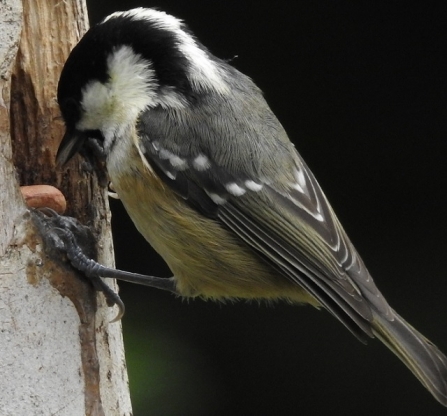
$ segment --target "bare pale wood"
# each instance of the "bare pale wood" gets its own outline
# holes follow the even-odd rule
[[[131,408],[120,323],[109,324],[115,313],[106,306],[101,294],[97,297],[89,285],[65,267],[45,254],[40,236],[33,224],[19,190],[19,185],[53,185],[60,189],[68,202],[67,212],[92,226],[99,241],[99,261],[109,266],[114,263],[110,231],[110,216],[105,190],[99,187],[95,176],[82,171],[80,159],[76,159],[63,171],[55,168],[55,153],[64,131],[56,100],[57,81],[63,64],[71,49],[87,29],[88,21],[85,3],[80,0],[22,0],[5,0],[0,3],[0,295],[0,343],[2,376],[0,380],[0,414],[7,415],[131,415]]]

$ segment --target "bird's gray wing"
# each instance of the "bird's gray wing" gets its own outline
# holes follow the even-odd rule
[[[372,318],[371,307],[383,315],[391,314],[388,305],[374,284],[365,266],[343,230],[314,177],[297,153],[293,155],[292,171],[288,176],[294,179],[288,183],[277,183],[274,178],[257,178],[239,168],[232,171],[220,165],[209,155],[197,150],[185,151],[176,154],[162,146],[162,142],[155,137],[144,136],[139,145],[142,156],[163,181],[168,185],[192,207],[207,217],[213,218],[229,229],[254,250],[267,260],[283,275],[303,287],[360,339],[365,341],[365,334],[372,336],[370,325]]]

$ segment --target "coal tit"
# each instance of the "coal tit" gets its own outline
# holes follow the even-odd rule
[[[101,142],[108,174],[116,192],[139,231],[164,259],[174,274],[169,281],[173,292],[186,297],[197,296],[208,299],[281,299],[325,308],[361,340],[377,337],[400,358],[440,403],[447,406],[447,358],[388,305],[343,229],[316,180],[290,141],[286,133],[252,80],[226,62],[215,57],[198,41],[182,21],[161,11],[140,8],[112,14],[88,31],[71,53],[62,71],[58,89],[58,101],[66,126],[66,132],[56,158],[62,165],[92,139]],[[148,277],[145,284],[166,289],[166,279]]]

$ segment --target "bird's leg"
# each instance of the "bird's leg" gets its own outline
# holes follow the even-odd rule
[[[118,305],[119,310],[119,314],[113,321],[120,319],[124,313],[124,305],[118,294],[113,291],[101,278],[103,277],[114,278],[129,282],[153,287],[177,293],[174,278],[164,278],[133,273],[106,267],[92,259],[96,257],[95,242],[94,237],[89,228],[83,225],[74,218],[60,215],[48,208],[33,211],[35,221],[42,233],[47,249],[64,253],[72,266],[77,270],[85,275],[89,279],[96,290],[104,293],[108,306]]]

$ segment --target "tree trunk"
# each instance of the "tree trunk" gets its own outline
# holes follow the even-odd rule
[[[99,187],[96,177],[83,171],[78,158],[62,171],[55,168],[55,153],[64,131],[56,100],[57,80],[68,53],[87,29],[88,21],[86,6],[83,0],[2,0],[0,4],[0,306],[0,366],[2,374],[0,381],[0,414],[5,415],[132,415],[120,323],[109,324],[117,311],[108,308],[102,295],[96,295],[91,286],[74,273],[45,255],[41,238],[33,224],[18,185],[51,184],[61,189],[68,202],[68,214],[91,226],[98,241],[99,262],[113,267],[113,250],[110,229],[110,215],[105,190]]]

